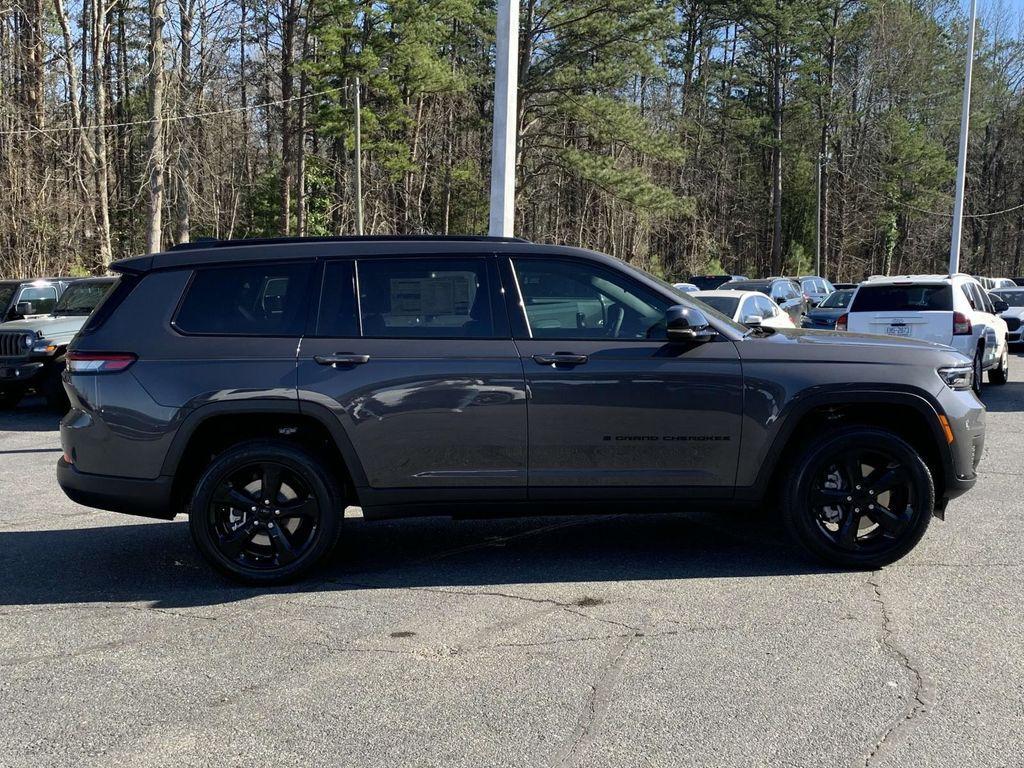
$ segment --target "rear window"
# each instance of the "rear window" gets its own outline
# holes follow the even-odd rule
[[[300,336],[304,328],[308,294],[307,289],[312,266],[308,263],[246,265],[196,269],[174,323],[175,327],[184,333],[220,335]]]
[[[887,311],[906,312],[933,311],[951,311],[953,307],[953,297],[951,285],[941,285],[867,285],[860,288],[853,301],[851,312],[883,312]]]
[[[730,276],[725,275],[719,276],[692,276],[686,281],[697,286],[699,290],[713,290],[717,289],[730,280]]]
[[[838,290],[830,294],[819,306],[822,308],[843,308],[847,307],[854,292],[853,290]]]

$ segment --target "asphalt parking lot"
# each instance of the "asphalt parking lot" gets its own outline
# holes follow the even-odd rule
[[[192,548],[185,521],[152,522],[86,509],[67,500],[55,484],[53,467],[60,452],[55,416],[30,401],[0,421],[0,766],[294,765],[381,766],[1004,766],[1024,764],[1024,450],[1024,356],[1013,357],[1010,384],[986,389],[990,432],[977,489],[953,503],[910,557],[879,573],[831,572],[806,563],[766,518],[696,511],[674,515],[453,522],[445,519],[371,523],[351,518],[339,554],[320,578],[283,589],[256,590],[229,585],[206,568]]]

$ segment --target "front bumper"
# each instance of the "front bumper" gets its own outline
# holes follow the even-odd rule
[[[12,386],[25,387],[30,386],[40,377],[46,366],[45,362],[40,360],[16,360],[6,359],[0,361],[0,389]]]
[[[175,516],[171,502],[173,478],[169,476],[161,476],[154,479],[140,479],[91,474],[79,471],[62,456],[57,463],[57,477],[60,487],[71,500],[85,506],[132,515],[170,520]]]
[[[954,440],[948,446],[946,468],[941,497],[947,501],[965,493],[975,485],[977,478],[977,467],[984,453],[986,409],[973,393],[946,389],[939,394],[939,405],[949,424]]]

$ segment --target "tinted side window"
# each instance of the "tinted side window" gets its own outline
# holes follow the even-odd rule
[[[305,324],[309,278],[313,266],[309,263],[265,264],[196,269],[174,323],[175,327],[185,333],[225,335],[300,336]]]
[[[329,262],[325,268],[322,287],[320,307],[316,332],[318,336],[335,337],[359,337],[359,322],[356,300],[354,263],[350,261]]]
[[[488,276],[487,260],[483,258],[417,258],[413,259],[388,259],[359,261],[357,266],[362,332],[365,337],[392,338],[495,338],[495,327],[491,298],[492,290]]]
[[[528,258],[514,259],[514,265],[533,338],[567,339],[664,339],[664,316],[670,302],[662,296],[635,283],[626,276],[588,263]]]

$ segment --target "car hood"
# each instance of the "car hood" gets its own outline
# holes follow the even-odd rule
[[[42,316],[7,322],[0,325],[0,331],[16,331],[39,332],[42,337],[59,340],[72,337],[79,331],[86,321],[87,316],[60,316],[46,315]]]
[[[1011,308],[1001,313],[1000,317],[1005,318],[1013,318],[1024,319],[1024,307],[1011,307]]]
[[[925,341],[879,335],[805,329],[781,329],[768,336],[749,336],[739,345],[741,356],[750,357],[812,361],[820,363],[862,363],[908,365],[949,365],[971,362],[949,345]]]

